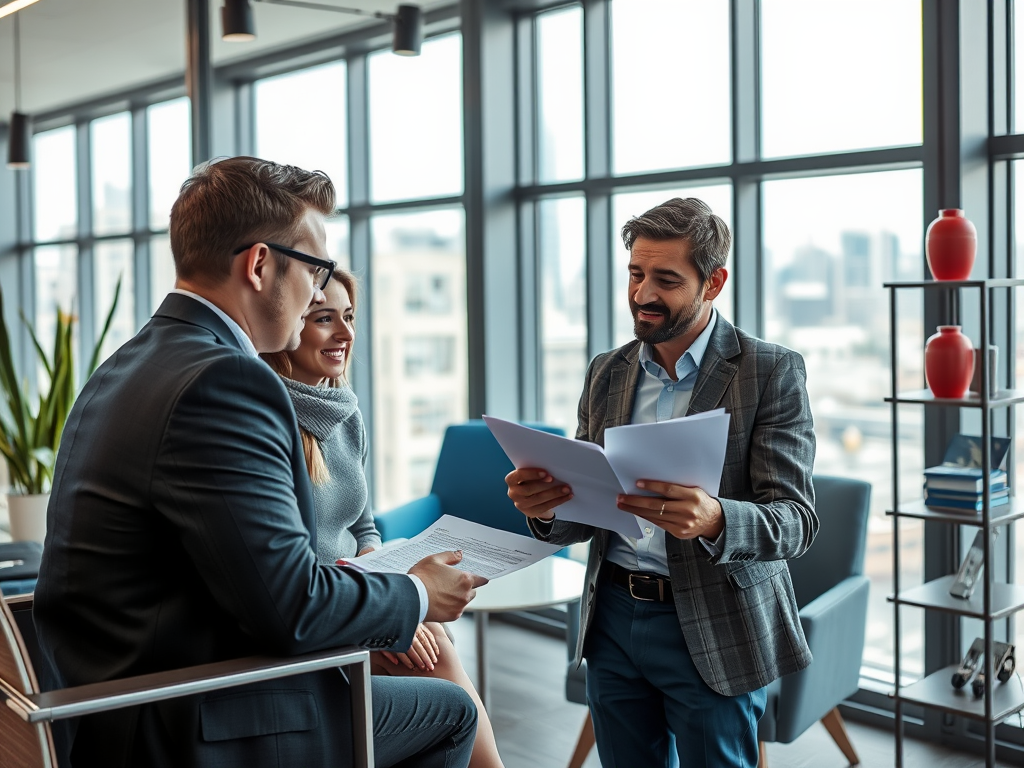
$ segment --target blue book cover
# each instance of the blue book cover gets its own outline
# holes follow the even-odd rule
[[[982,464],[982,440],[980,436],[957,434],[951,440],[944,454],[943,460],[940,466],[958,468],[966,470],[976,469],[979,477]],[[991,437],[990,466],[993,470],[1003,467],[1010,445],[1010,439],[1006,437]]]
[[[925,499],[925,505],[931,508],[942,508],[958,510],[981,511],[983,507],[983,500],[972,501],[956,499],[950,499],[946,497],[935,497],[929,494]],[[1009,503],[1009,496],[1001,496],[1003,497],[993,498],[990,503],[990,508],[1002,506]]]
[[[977,496],[982,493],[984,486],[981,478],[961,475],[935,474],[926,471],[926,481],[924,486],[927,491],[957,491]],[[991,491],[1000,491],[1007,488],[1005,471],[1000,470],[990,477],[989,487]]]
[[[936,490],[940,489],[958,491],[967,493],[980,494],[984,487],[984,482],[978,470],[971,468],[940,466],[925,469],[925,488]],[[1007,473],[1003,470],[993,470],[989,477],[989,487],[993,490],[1001,490],[1007,486]]]
[[[959,500],[974,501],[982,498],[982,491],[935,488],[926,483],[924,487],[927,494],[932,497],[946,497]],[[990,492],[990,497],[994,499],[998,497],[1008,496],[1009,492],[1009,488],[1004,485],[1000,488],[991,487]]]

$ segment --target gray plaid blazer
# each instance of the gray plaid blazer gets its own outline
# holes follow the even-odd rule
[[[802,357],[791,350],[753,338],[719,316],[699,371],[687,413],[696,413],[722,407],[732,416],[719,498],[726,519],[722,553],[712,558],[699,541],[666,536],[666,547],[676,609],[688,650],[702,678],[714,691],[731,696],[755,690],[781,676],[806,667],[812,659],[801,626],[786,559],[800,557],[812,543],[818,528],[811,477],[815,448],[812,418],[806,391],[806,375]],[[636,341],[595,358],[589,368],[579,407],[578,439],[603,444],[605,429],[630,423],[641,366],[638,361],[640,343]],[[599,571],[608,547],[609,531],[557,519],[557,510],[554,525],[539,526],[531,520],[531,528],[538,538],[562,545],[591,540],[576,660],[580,664],[586,632],[591,621]]]

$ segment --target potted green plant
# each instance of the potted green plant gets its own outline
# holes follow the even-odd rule
[[[26,379],[18,376],[13,363],[11,339],[4,317],[3,294],[0,290],[0,450],[8,470],[10,491],[7,496],[12,538],[42,541],[45,534],[46,510],[56,457],[65,423],[78,392],[76,383],[73,333],[76,317],[58,307],[52,355],[46,354],[25,314],[21,314],[46,377],[39,385],[37,398],[31,397]],[[114,294],[113,301],[85,372],[87,379],[98,365],[102,346],[111,326],[119,298],[121,283],[119,278]]]

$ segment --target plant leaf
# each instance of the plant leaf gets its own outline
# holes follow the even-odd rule
[[[101,332],[98,338],[91,357],[90,361],[85,373],[85,379],[87,380],[98,366],[102,347],[112,324],[116,311],[122,286],[123,274],[121,274],[117,281],[110,309],[107,315]]]

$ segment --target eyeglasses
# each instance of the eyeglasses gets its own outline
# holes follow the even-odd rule
[[[326,288],[337,265],[335,261],[322,259],[275,243],[265,242],[268,247],[282,253],[286,256],[316,267],[312,274],[314,284],[322,291]],[[232,255],[237,255],[253,247],[256,243],[238,247]]]

